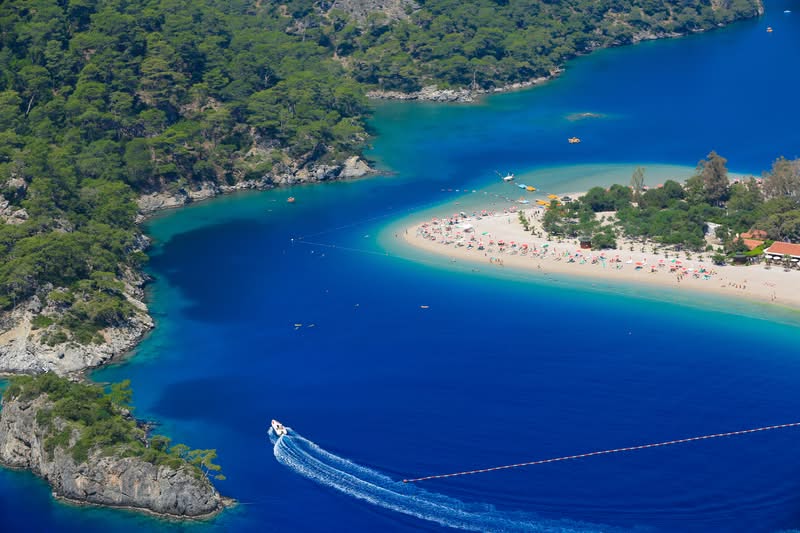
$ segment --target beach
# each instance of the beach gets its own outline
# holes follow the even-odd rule
[[[526,206],[500,209],[495,205],[492,209],[453,213],[453,208],[441,207],[442,216],[433,216],[427,221],[406,226],[402,236],[409,245],[427,252],[448,257],[452,261],[464,261],[492,269],[514,268],[543,276],[554,274],[592,278],[627,284],[646,284],[666,288],[686,294],[705,293],[741,298],[800,310],[800,272],[793,270],[787,271],[780,265],[714,265],[709,254],[664,249],[653,243],[646,243],[617,238],[617,248],[600,250],[584,249],[576,239],[549,239],[542,227],[543,208]],[[524,228],[519,215],[520,210],[528,221],[528,230]]]

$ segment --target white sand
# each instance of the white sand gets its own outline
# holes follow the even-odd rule
[[[786,271],[780,266],[774,265],[770,268],[760,265],[738,266],[718,266],[711,263],[709,254],[691,254],[661,251],[655,254],[653,245],[617,240],[618,249],[599,251],[581,250],[576,240],[548,241],[541,227],[542,210],[524,206],[522,210],[531,222],[531,230],[538,233],[539,237],[524,229],[516,212],[500,212],[486,215],[452,218],[452,205],[449,212],[437,223],[430,221],[409,226],[402,232],[407,243],[416,248],[462,261],[468,261],[494,268],[514,267],[544,274],[555,273],[618,281],[624,283],[645,283],[669,288],[684,294],[698,291],[739,297],[755,301],[771,303],[800,310],[800,270]],[[465,224],[473,226],[468,232],[462,228]],[[498,241],[504,241],[507,246],[499,247]]]

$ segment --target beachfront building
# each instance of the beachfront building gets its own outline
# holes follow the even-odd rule
[[[765,231],[756,229],[754,229],[748,232],[742,233],[739,236],[750,251],[764,244],[765,240],[767,239],[767,235]]]
[[[800,244],[794,244],[780,241],[776,241],[768,248],[764,250],[764,253],[767,258],[773,261],[782,261],[788,257],[790,262],[792,262],[796,267],[800,261]]]

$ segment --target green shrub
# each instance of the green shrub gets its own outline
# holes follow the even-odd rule
[[[54,323],[54,319],[43,314],[39,314],[34,317],[31,324],[33,329],[40,329],[45,328]]]

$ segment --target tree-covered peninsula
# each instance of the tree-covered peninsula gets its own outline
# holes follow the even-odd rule
[[[131,416],[131,390],[126,382],[103,387],[75,382],[48,373],[36,377],[24,376],[14,377],[3,394],[0,415],[0,465],[29,469],[49,482],[57,496],[76,501],[138,509],[175,517],[201,517],[216,514],[232,502],[220,496],[208,477],[224,478],[215,462],[216,450],[193,450],[182,444],[172,445],[167,437],[152,434]]]
[[[600,48],[628,44],[647,39],[682,35],[706,30],[759,14],[763,8],[759,0],[692,1],[626,0],[601,1],[591,0],[546,1],[538,0],[397,0],[388,3],[396,7],[392,11],[371,13],[360,21],[349,18],[363,2],[350,1],[334,2],[331,10],[320,8],[326,4],[309,0],[292,0],[287,3],[292,14],[300,19],[295,30],[330,47],[356,79],[381,90],[412,92],[429,85],[487,90],[549,76],[561,69],[569,58]],[[391,24],[390,15],[399,18]]]

